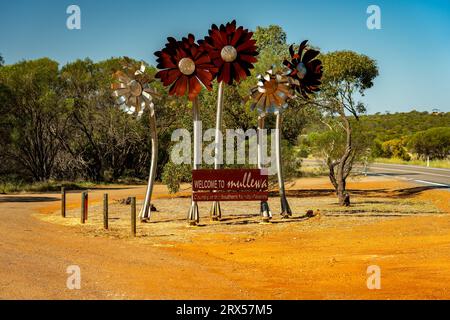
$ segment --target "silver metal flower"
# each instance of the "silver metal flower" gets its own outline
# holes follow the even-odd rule
[[[268,70],[264,76],[258,74],[258,81],[257,86],[251,89],[251,95],[254,101],[251,107],[252,109],[257,108],[259,113],[262,115],[268,113],[275,113],[287,107],[287,100],[295,97],[288,78],[284,75],[280,73],[274,73],[273,70]]]
[[[154,105],[152,101],[157,94],[155,90],[150,85],[153,79],[145,72],[145,64],[138,66],[132,63],[130,59],[125,58],[123,65],[123,70],[116,71],[113,75],[114,82],[111,86],[113,91],[113,95],[117,100],[117,104],[119,105],[120,109],[129,114],[136,114],[140,117],[146,108],[150,108],[153,112]]]

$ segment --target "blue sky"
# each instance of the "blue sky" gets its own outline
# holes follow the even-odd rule
[[[326,52],[335,50],[348,49],[366,54],[377,60],[381,75],[376,79],[374,88],[369,90],[363,100],[367,104],[369,113],[390,111],[429,110],[436,108],[442,111],[450,111],[450,0],[395,0],[312,1],[296,0],[229,0],[223,1],[185,0],[157,1],[129,0],[125,1],[99,0],[17,0],[0,2],[0,51],[8,65],[24,59],[33,59],[47,56],[63,64],[76,59],[88,57],[96,61],[111,57],[124,55],[154,63],[153,53],[163,46],[167,36],[181,37],[190,32],[202,39],[212,23],[220,24],[236,18],[238,23],[252,29],[259,25],[264,26],[275,24],[282,26],[287,33],[289,42],[299,42],[305,38]],[[68,30],[66,26],[66,8],[72,4],[80,5],[82,15],[82,30]],[[381,7],[382,30],[369,30],[366,26],[367,15],[366,10],[371,3]]]

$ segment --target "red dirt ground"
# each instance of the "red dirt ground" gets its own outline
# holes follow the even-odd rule
[[[437,208],[444,214],[430,214],[370,219],[323,217],[283,224],[265,225],[254,224],[244,227],[253,231],[247,234],[232,232],[243,226],[230,227],[224,231],[207,221],[203,229],[183,227],[183,241],[169,240],[163,245],[156,246],[152,238],[120,239],[88,233],[89,226],[64,226],[43,221],[59,210],[59,194],[24,194],[0,197],[0,298],[5,299],[193,299],[450,299],[450,192],[416,187],[403,182],[381,179],[365,179],[350,183],[349,189],[364,190],[356,199],[375,199],[383,197],[396,197],[432,208]],[[330,189],[325,179],[302,179],[290,186],[290,195],[314,197],[316,192]],[[82,271],[82,289],[71,291],[66,288],[66,267],[74,264],[80,266]],[[368,290],[366,284],[367,277],[366,270],[369,265],[380,265],[382,276],[382,290]],[[107,191],[112,201],[134,194],[144,194],[144,187],[113,188]],[[69,193],[68,198],[69,208],[77,208],[79,204],[79,193]],[[91,190],[90,195],[91,203],[100,202],[104,190]],[[157,186],[155,196],[162,201],[170,197],[164,187]],[[320,197],[332,202],[333,196],[325,193]]]

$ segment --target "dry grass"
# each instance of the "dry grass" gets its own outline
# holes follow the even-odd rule
[[[427,165],[427,161],[418,159],[407,161],[401,159],[395,158],[379,158],[374,161],[378,163],[393,164],[414,165],[418,166],[422,166],[426,167]],[[442,160],[431,160],[430,163],[430,167],[433,168],[439,168],[450,169],[450,160],[444,160],[446,159]]]
[[[256,232],[262,232],[282,230],[288,226],[299,230],[322,229],[344,224],[350,227],[363,224],[369,224],[385,219],[389,219],[416,216],[437,215],[442,213],[431,201],[425,198],[418,199],[400,195],[394,190],[387,192],[377,189],[353,196],[353,205],[349,208],[344,208],[337,205],[335,197],[326,189],[313,191],[306,191],[303,197],[290,197],[289,202],[295,214],[292,219],[282,220],[278,214],[279,206],[279,199],[274,197],[268,201],[275,217],[270,225],[260,225],[255,228],[260,222],[257,203],[241,202],[225,202],[221,204],[224,214],[222,222],[210,222],[208,215],[210,204],[206,203],[200,203],[201,223],[200,227],[189,227],[186,223],[186,217],[190,203],[190,198],[165,198],[154,200],[159,212],[154,212],[150,223],[138,223],[138,236],[141,241],[147,241],[157,245],[169,245],[174,242],[191,242],[196,236],[208,234],[223,234],[232,235],[246,239]],[[109,204],[109,231],[103,230],[102,204],[92,204],[89,209],[89,218],[87,224],[80,227],[80,209],[69,210],[65,219],[61,218],[58,213],[42,217],[47,221],[59,224],[80,228],[90,236],[105,236],[117,238],[130,238],[131,207],[116,201]],[[321,218],[308,219],[305,214],[307,210],[321,211]],[[137,202],[139,211],[141,202]]]

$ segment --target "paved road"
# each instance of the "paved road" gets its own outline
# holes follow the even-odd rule
[[[447,187],[450,192],[450,169],[430,168],[420,166],[406,165],[388,164],[372,163],[369,168],[368,173],[374,175],[385,176],[410,181],[422,185],[442,187]],[[303,166],[312,167],[320,166],[322,162],[319,160],[303,159]],[[357,166],[355,170],[363,171],[362,166]]]
[[[429,168],[420,166],[415,166],[391,164],[383,164],[375,163],[370,165],[369,172],[371,174],[386,176],[402,179],[414,182],[423,185],[431,185],[450,188],[450,169]]]

